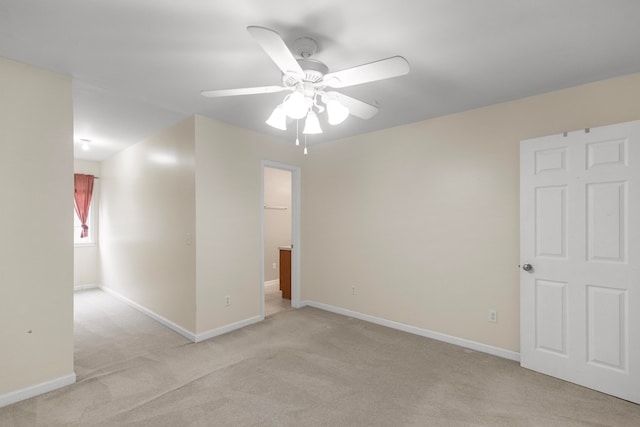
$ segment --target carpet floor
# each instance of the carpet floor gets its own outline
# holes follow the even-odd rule
[[[382,426],[640,426],[640,406],[522,368],[515,362],[308,307],[279,313],[260,323],[196,344],[189,341],[99,290],[76,292],[75,335],[75,367],[78,383],[0,409],[0,426]]]

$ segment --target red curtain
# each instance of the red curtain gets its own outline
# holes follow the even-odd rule
[[[94,182],[94,175],[74,174],[74,191],[75,211],[82,224],[82,229],[80,237],[84,238],[88,236],[88,227],[86,223],[90,207]]]

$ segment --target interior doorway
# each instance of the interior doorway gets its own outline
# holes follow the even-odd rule
[[[262,166],[262,199],[263,203],[262,226],[263,259],[262,278],[262,315],[265,317],[297,307],[299,302],[298,274],[299,258],[298,248],[299,232],[297,227],[299,211],[297,202],[298,198],[297,193],[299,186],[295,184],[299,179],[299,168],[265,161]]]

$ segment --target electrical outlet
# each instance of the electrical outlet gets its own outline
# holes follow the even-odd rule
[[[356,295],[356,288],[354,285],[352,288],[352,295]]]
[[[495,310],[489,310],[488,312],[488,316],[487,320],[488,322],[497,323],[497,311]]]
[[[225,306],[227,306],[227,307],[231,305],[231,297],[229,296],[225,296]]]

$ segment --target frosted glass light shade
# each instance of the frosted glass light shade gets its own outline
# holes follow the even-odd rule
[[[305,97],[302,92],[296,91],[285,98],[283,105],[286,115],[294,119],[300,119],[304,117],[307,113],[308,109],[308,105]]]
[[[277,129],[286,130],[286,114],[282,105],[282,103],[275,108],[270,116],[266,121],[267,124]]]
[[[309,111],[305,123],[305,127],[302,134],[321,134],[322,132],[317,115],[313,111]]]
[[[350,113],[349,109],[342,104],[336,99],[331,99],[327,104],[327,108],[328,120],[329,124],[334,125],[340,124],[348,117]]]

